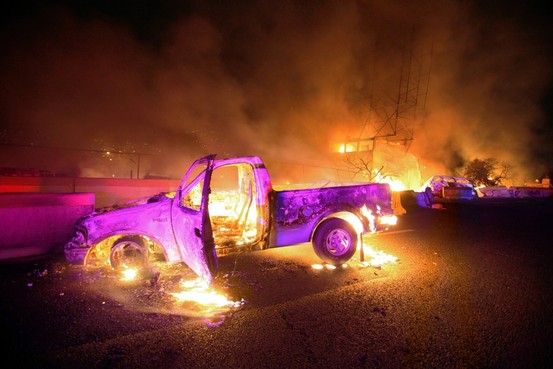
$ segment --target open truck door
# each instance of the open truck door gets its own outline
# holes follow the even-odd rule
[[[185,174],[174,199],[171,212],[173,232],[183,260],[191,269],[208,283],[212,282],[218,267],[218,263],[208,207],[211,177],[213,169],[215,155],[209,155],[195,161]]]

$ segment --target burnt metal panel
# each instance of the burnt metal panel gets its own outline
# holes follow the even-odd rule
[[[303,190],[292,190],[280,191],[275,193],[275,207],[276,209],[275,220],[278,226],[296,225],[303,225],[308,224],[322,215],[338,211],[350,211],[358,213],[361,208],[365,206],[376,213],[379,206],[381,214],[393,214],[391,203],[391,193],[388,184],[363,184],[361,185],[353,185]]]

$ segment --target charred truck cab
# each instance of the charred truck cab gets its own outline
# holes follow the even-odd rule
[[[390,186],[383,183],[358,183],[346,185],[327,185],[315,188],[274,189],[269,174],[262,160],[256,156],[231,158],[216,160],[213,154],[195,161],[187,171],[176,192],[160,194],[123,205],[99,210],[77,221],[72,239],[65,245],[65,256],[70,263],[90,265],[108,264],[115,268],[124,268],[134,264],[143,265],[154,259],[161,259],[169,263],[184,262],[197,274],[208,282],[212,282],[218,267],[218,256],[241,250],[256,250],[312,242],[315,253],[325,262],[336,265],[346,262],[355,254],[363,234],[381,230],[395,224],[396,218],[393,213]]]

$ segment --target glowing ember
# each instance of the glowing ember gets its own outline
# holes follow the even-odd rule
[[[321,270],[325,267],[324,266],[320,264],[312,264],[312,268],[314,269]]]
[[[122,275],[121,280],[124,281],[131,281],[136,279],[138,275],[138,270],[134,268],[129,268],[122,271]]]

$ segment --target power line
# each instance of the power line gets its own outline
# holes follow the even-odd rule
[[[42,145],[22,144],[4,143],[0,143],[1,146],[21,147],[30,148],[51,149],[55,150],[78,151],[91,152],[109,154],[114,154],[137,155],[143,155],[152,156],[157,154],[139,152],[133,151],[134,152],[122,151],[117,151],[94,149],[75,148],[67,147],[59,147]]]

